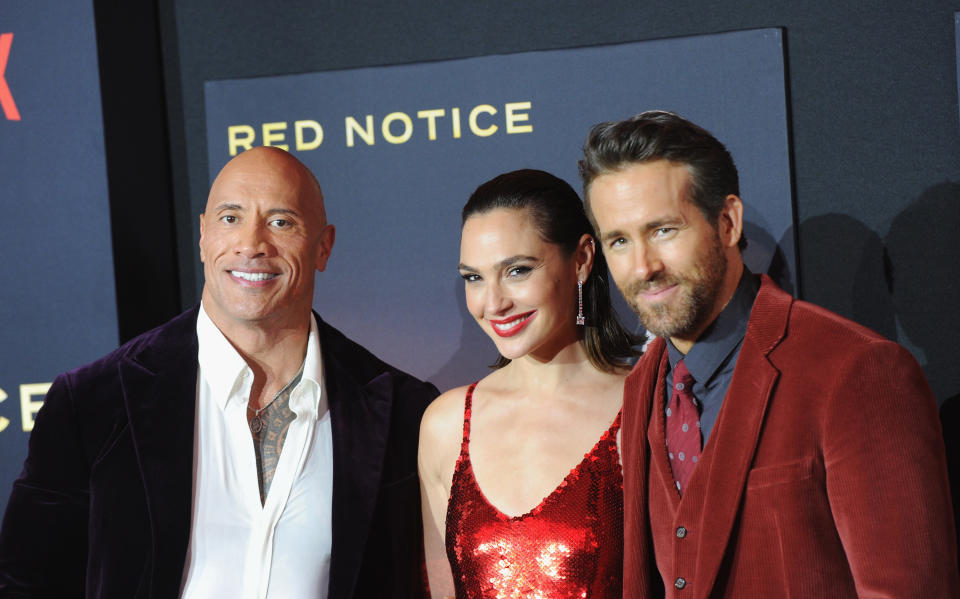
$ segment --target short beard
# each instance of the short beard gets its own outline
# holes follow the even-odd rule
[[[644,281],[631,281],[623,291],[628,303],[646,330],[655,335],[666,338],[688,336],[699,330],[710,316],[723,286],[728,266],[728,262],[718,235],[688,272],[672,274],[664,272],[652,279]],[[642,306],[636,299],[640,293],[649,289],[666,287],[671,285],[679,285],[678,296],[671,302],[659,302]]]

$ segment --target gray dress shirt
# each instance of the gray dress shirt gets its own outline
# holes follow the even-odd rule
[[[700,410],[700,421],[704,448],[715,424],[723,401],[732,379],[737,359],[746,331],[751,310],[759,288],[759,279],[745,268],[734,295],[715,320],[700,336],[685,356],[668,339],[667,344],[670,369],[665,377],[666,393],[668,400],[672,391],[672,372],[678,361],[683,359],[695,382],[693,392]]]

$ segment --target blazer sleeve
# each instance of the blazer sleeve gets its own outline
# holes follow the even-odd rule
[[[79,597],[83,595],[86,558],[88,506],[88,468],[77,425],[78,419],[70,380],[67,375],[61,375],[53,383],[38,414],[29,441],[28,455],[21,475],[14,483],[0,531],[0,594],[4,597]]]
[[[357,599],[371,597],[389,597],[393,599],[427,599],[424,577],[423,531],[420,506],[419,483],[416,466],[418,430],[421,418],[426,407],[438,394],[437,387],[396,371],[393,376],[391,422],[388,442],[376,505],[356,585],[351,596]]]
[[[860,597],[958,597],[957,549],[943,443],[936,404],[920,366],[906,350],[893,342],[877,340],[860,346],[838,368],[823,426],[827,494],[835,521]]]

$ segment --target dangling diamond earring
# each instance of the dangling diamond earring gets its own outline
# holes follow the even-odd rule
[[[578,286],[577,284],[578,294],[578,313],[576,317],[576,325],[583,326],[585,325],[585,318],[583,312],[583,291],[582,293],[583,282],[578,280]]]

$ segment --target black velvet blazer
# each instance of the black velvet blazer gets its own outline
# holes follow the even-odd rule
[[[22,475],[14,484],[0,534],[0,597],[177,598],[182,580],[191,521],[197,354],[197,306],[160,327],[138,337],[97,361],[56,378],[37,417]],[[416,459],[419,422],[426,405],[438,394],[435,387],[391,367],[317,318],[332,422],[334,461],[330,599],[420,596],[422,533]]]

